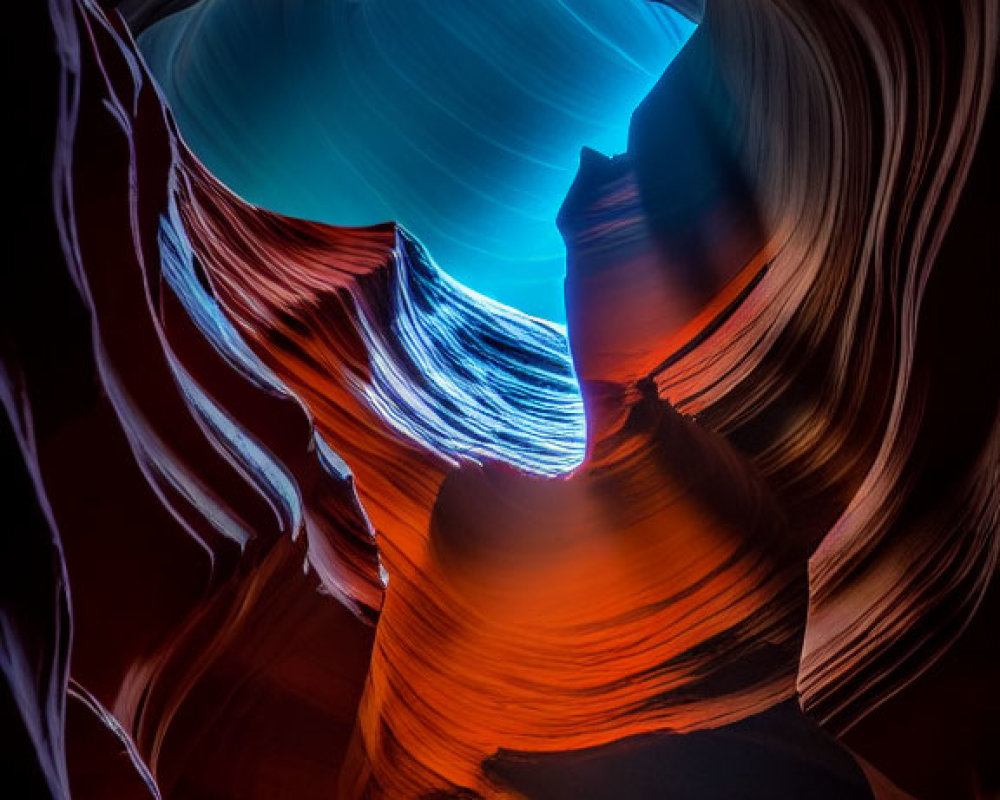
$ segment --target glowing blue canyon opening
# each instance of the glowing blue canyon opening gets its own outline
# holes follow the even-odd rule
[[[667,7],[642,0],[334,0],[330,2],[207,0],[160,22],[140,37],[140,47],[170,102],[188,144],[216,175],[250,202],[282,213],[342,225],[366,225],[395,219],[425,245],[438,265],[466,286],[530,314],[561,323],[565,318],[563,298],[564,248],[554,219],[576,171],[582,145],[610,154],[625,150],[631,111],[648,92],[694,30],[694,24]]]

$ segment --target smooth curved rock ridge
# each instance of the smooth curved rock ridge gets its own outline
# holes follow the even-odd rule
[[[23,565],[24,581],[4,582],[5,718],[40,797],[517,797],[518,787],[545,785],[545,760],[659,737],[666,747],[693,732],[763,730],[748,742],[789,752],[798,766],[834,763],[835,744],[819,735],[787,748],[802,718],[786,715],[794,698],[859,759],[879,799],[991,797],[999,701],[990,647],[997,618],[999,337],[995,261],[996,34],[1000,9],[988,1],[714,2],[705,7],[701,27],[634,116],[628,153],[611,160],[586,151],[559,220],[567,245],[568,334],[573,364],[558,330],[472,296],[443,277],[408,234],[391,224],[360,230],[287,219],[247,205],[211,176],[184,147],[121,19],[87,0],[50,0],[59,60],[46,64],[59,100],[50,236],[41,242],[37,269],[18,271],[3,322],[3,398],[15,435],[6,439],[25,488],[11,498],[22,517],[3,564]],[[540,784],[496,767],[513,753],[542,772]],[[759,772],[772,797],[795,797]]]
[[[36,524],[16,524],[7,565],[24,573],[5,587],[50,598],[46,603],[4,602],[4,627],[14,635],[11,681],[16,714],[34,751],[37,771],[25,760],[23,789],[31,797],[149,797],[148,775],[162,796],[225,789],[250,798],[296,790],[288,775],[307,787],[335,783],[345,753],[371,644],[371,621],[381,603],[383,587],[372,533],[349,478],[320,441],[303,406],[246,354],[213,340],[178,278],[172,286],[162,272],[190,267],[169,242],[170,190],[175,151],[165,110],[135,55],[127,29],[91,3],[52,3],[31,33],[46,43],[56,31],[58,51],[38,50],[59,115],[42,126],[43,139],[56,132],[55,148],[46,150],[36,177],[57,190],[35,217],[49,232],[44,242],[62,245],[15,278],[16,304],[4,303],[4,391],[43,514],[31,509],[32,491],[14,500]],[[205,720],[197,710],[226,686],[225,711]],[[134,742],[138,772],[120,758],[122,742]],[[67,658],[76,693],[84,702],[67,701]],[[274,739],[278,730],[300,730],[296,741]]]
[[[286,363],[297,362],[295,378],[276,370],[305,393],[324,394],[312,407],[329,406],[346,394],[375,420],[365,427],[384,427],[387,422],[400,438],[450,464],[462,459],[494,458],[531,472],[554,474],[571,471],[582,459],[584,448],[583,409],[563,332],[557,326],[529,317],[468,290],[441,272],[415,240],[394,225],[346,229],[284,218],[246,204],[210,176],[191,156],[186,156],[193,179],[181,194],[185,224],[196,238],[197,255],[219,294],[219,302],[266,360],[268,350],[283,350]],[[330,444],[350,463],[342,448],[360,445],[339,442],[346,434],[328,431]],[[300,371],[313,372],[308,381]]]
[[[54,530],[52,514],[32,463],[36,450],[31,407],[24,395],[23,376],[12,362],[8,344],[0,364],[0,396],[6,413],[0,430],[3,458],[12,467],[5,476],[12,498],[24,498],[7,506],[7,532],[0,546],[0,597],[3,606],[0,621],[0,673],[4,677],[0,697],[0,717],[5,734],[5,770],[9,779],[38,792],[40,796],[69,797],[69,776],[65,756],[66,687],[69,670],[69,648],[72,631],[66,572],[60,539]]]
[[[679,135],[663,109],[682,101],[724,133],[715,168],[726,165],[726,150],[742,169],[736,177],[703,172],[710,180],[694,208],[705,209],[712,187],[722,186],[728,202],[751,196],[753,213],[736,215],[742,226],[756,217],[770,262],[756,286],[701,346],[676,350],[653,374],[662,395],[742,447],[776,493],[790,525],[813,550],[810,560],[809,618],[797,683],[803,707],[844,739],[887,784],[917,797],[988,796],[998,783],[989,763],[998,698],[989,678],[987,632],[996,619],[996,468],[997,337],[987,296],[995,296],[997,238],[988,220],[997,201],[995,175],[997,7],[988,3],[842,3],[817,5],[709,3],[701,26],[664,83],[651,94],[633,120],[632,152],[647,206],[661,210],[650,223],[683,258],[690,254],[691,212],[667,195],[673,179],[692,176],[694,159],[677,161],[662,148]],[[698,247],[699,262],[710,267],[712,248]],[[961,687],[961,699],[952,706],[945,698]]]
[[[544,387],[570,375],[545,349],[558,332],[494,305],[474,306],[451,285],[445,303],[419,305],[420,319],[411,315],[409,284],[435,277],[412,243],[395,228],[339,229],[283,218],[246,205],[191,162],[179,204],[197,256],[225,309],[257,354],[309,407],[324,438],[352,468],[362,503],[375,527],[388,584],[352,761],[342,780],[344,795],[410,796],[451,785],[496,792],[479,763],[502,745],[522,750],[593,746],[635,733],[723,724],[768,707],[790,695],[800,621],[804,551],[787,545],[781,515],[747,465],[723,442],[702,434],[647,391],[617,398],[622,427],[590,432],[591,457],[568,476],[544,476],[545,427],[578,410],[566,401],[546,413]],[[408,334],[430,342],[449,334],[447,314],[461,319],[465,360],[439,364],[454,387],[438,396],[453,409],[452,424],[466,422],[461,370],[471,354],[488,368],[489,383],[471,383],[484,405],[495,391],[499,403],[483,421],[534,431],[535,476],[525,473],[505,450],[487,459],[503,432],[479,429],[481,452],[466,455],[448,447],[450,437],[413,436],[409,418],[383,412],[370,389],[382,374],[411,396],[436,388],[422,348],[390,350],[381,331],[402,331],[413,319],[425,326]],[[677,568],[645,571],[640,564],[669,563],[673,551],[691,548]],[[520,357],[510,400],[503,396],[504,366]],[[537,333],[529,340],[497,340],[512,323]],[[408,413],[433,423],[432,409],[410,401]],[[534,401],[529,416],[514,406],[527,391]],[[574,708],[575,726],[564,722],[565,708]],[[627,716],[609,715],[609,708],[631,708]],[[582,630],[592,631],[587,646],[578,639]],[[741,676],[734,664],[752,663]]]

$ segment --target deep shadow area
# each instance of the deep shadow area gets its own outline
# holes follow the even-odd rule
[[[733,725],[681,735],[661,735],[637,737],[611,745],[575,753],[531,755],[500,752],[486,767],[500,781],[536,800],[655,800],[869,800],[872,796],[863,775],[851,757],[803,715],[794,699]]]

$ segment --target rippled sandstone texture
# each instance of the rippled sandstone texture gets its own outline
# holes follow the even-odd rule
[[[210,176],[183,145],[118,13],[85,0],[51,0],[24,28],[38,43],[25,67],[34,78],[20,169],[28,180],[23,231],[50,228],[19,261],[4,295],[2,357],[11,526],[2,547],[5,766],[49,797],[601,797],[601,774],[622,774],[603,796],[731,797],[724,772],[746,770],[742,788],[765,797],[866,797],[840,746],[852,751],[878,797],[989,797],[996,793],[998,684],[989,638],[997,623],[1000,343],[997,327],[996,4],[989,2],[709,2],[692,40],[634,115],[628,153],[610,160],[588,151],[559,218],[567,246],[568,344],[556,329],[472,298],[438,271],[418,243],[393,225],[347,230],[282,217],[246,205]],[[797,714],[795,700],[839,745]]]

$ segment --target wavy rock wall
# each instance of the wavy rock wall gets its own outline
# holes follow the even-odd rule
[[[184,145],[119,13],[85,0],[53,0],[36,19],[40,157],[22,167],[36,187],[24,213],[51,226],[45,243],[15,276],[3,314],[3,381],[16,515],[4,560],[4,711],[21,771],[50,797],[561,796],[574,769],[632,767],[615,791],[701,797],[723,792],[712,769],[684,772],[678,763],[746,762],[762,797],[866,796],[840,746],[852,751],[877,797],[990,797],[998,693],[988,644],[997,609],[1000,341],[991,307],[996,294],[996,5],[988,2],[708,2],[691,40],[633,116],[628,152],[610,159],[586,150],[558,221],[567,244],[567,333],[466,293],[399,227],[339,228],[284,217],[247,205],[212,177]],[[657,785],[637,760],[652,751],[677,782]],[[839,744],[821,734],[794,709],[795,700]]]

